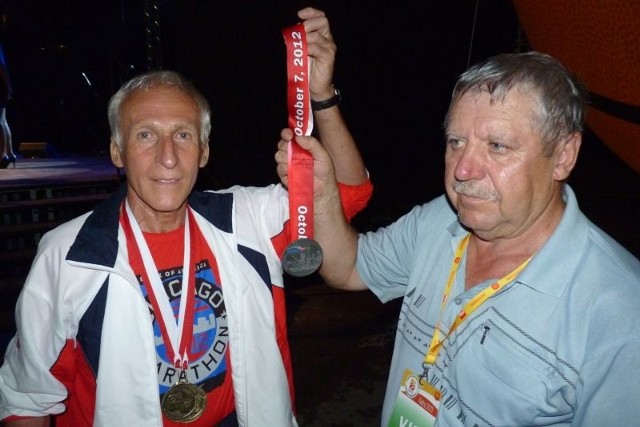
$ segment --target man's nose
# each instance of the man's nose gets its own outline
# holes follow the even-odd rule
[[[176,147],[174,142],[172,136],[168,135],[162,135],[159,146],[158,161],[166,167],[169,168],[173,168],[177,164],[178,158],[176,154]]]
[[[458,159],[454,172],[455,179],[459,181],[466,181],[474,179],[481,179],[484,173],[484,167],[485,157],[481,150],[475,145],[471,144],[467,144],[464,149],[464,150]]]

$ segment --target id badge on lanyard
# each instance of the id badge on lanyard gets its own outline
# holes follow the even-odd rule
[[[456,316],[446,335],[440,332],[442,315],[452,289],[457,271],[470,238],[469,233],[460,242],[455,251],[448,279],[445,288],[439,318],[427,353],[423,362],[424,373],[417,375],[409,370],[405,370],[398,394],[388,426],[393,427],[432,427],[438,414],[441,392],[427,381],[428,367],[435,364],[439,351],[447,337],[490,297],[498,292],[517,277],[520,272],[526,267],[531,257],[526,260],[511,272],[483,290],[470,300]]]
[[[425,382],[421,382],[419,377],[409,370],[405,370],[398,394],[392,412],[388,425],[390,427],[432,427],[437,416],[440,403],[440,392],[436,390],[429,384]]]

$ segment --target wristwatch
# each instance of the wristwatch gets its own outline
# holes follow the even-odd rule
[[[341,94],[338,88],[333,87],[334,95],[327,99],[320,101],[315,101],[311,100],[311,107],[313,111],[318,111],[330,108],[341,103]]]

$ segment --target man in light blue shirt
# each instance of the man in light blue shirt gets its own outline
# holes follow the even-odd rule
[[[457,82],[446,118],[445,195],[416,208],[389,227],[360,236],[344,222],[333,181],[316,190],[325,197],[316,198],[315,231],[325,255],[321,273],[329,285],[350,290],[371,289],[383,302],[403,298],[381,422],[382,426],[628,426],[637,424],[640,370],[640,262],[584,216],[570,187],[565,183],[577,161],[587,103],[585,90],[561,64],[547,55],[531,52],[499,55],[469,69]]]

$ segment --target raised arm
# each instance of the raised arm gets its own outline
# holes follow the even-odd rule
[[[314,123],[320,140],[329,154],[335,165],[335,174],[338,181],[343,184],[356,185],[364,183],[368,178],[368,174],[354,140],[344,121],[338,104],[321,110],[314,110]],[[310,82],[309,87],[311,99],[317,102],[332,98],[335,94],[333,84],[333,76],[336,52],[337,48],[330,31],[329,22],[323,11],[312,8],[306,8],[298,11],[298,17],[302,19],[306,32],[310,62]]]
[[[314,159],[314,237],[323,249],[323,262],[319,272],[328,284],[332,287],[349,290],[362,290],[367,289],[358,274],[355,266],[357,247],[358,234],[347,221],[342,208],[340,192],[336,180],[334,164],[326,149],[316,138],[299,136],[295,138],[299,145],[310,152]],[[293,136],[293,132],[289,129],[284,129],[281,133],[281,140],[278,145],[279,150],[276,154],[277,168],[278,173],[284,185],[288,185],[287,162],[287,145]]]

